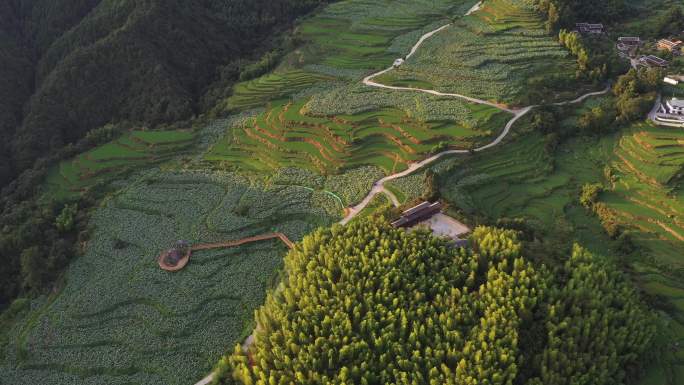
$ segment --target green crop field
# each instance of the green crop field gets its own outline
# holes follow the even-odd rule
[[[196,252],[185,269],[176,273],[163,272],[156,263],[157,254],[179,239],[201,242],[223,241],[274,231],[281,231],[296,241],[319,225],[329,225],[332,220],[316,193],[302,187],[256,182],[231,174],[204,174],[189,172],[161,173],[154,171],[111,199],[94,216],[93,233],[85,255],[72,263],[67,272],[64,286],[58,293],[34,302],[9,331],[9,344],[3,353],[6,361],[0,361],[0,383],[53,385],[74,384],[133,384],[186,385],[201,379],[225,351],[250,333],[253,310],[262,304],[268,288],[272,287],[286,249],[279,241],[268,241],[232,249]]]
[[[657,380],[661,377],[674,379],[672,383],[684,381],[684,283],[684,195],[683,187],[684,165],[684,133],[683,129],[658,127],[640,122],[625,130],[618,138],[611,164],[610,190],[600,197],[613,212],[619,222],[630,234],[639,251],[630,258],[629,262],[637,279],[647,293],[659,297],[662,302],[672,304],[669,313],[672,317],[666,327],[668,334],[661,343],[669,348],[663,351],[663,360],[675,363],[671,368],[653,368],[648,378],[654,379],[648,384],[662,384]]]
[[[82,191],[102,180],[109,178],[127,170],[175,158],[187,151],[195,138],[191,132],[183,131],[134,131],[112,142],[99,146],[70,160],[62,162],[53,168],[49,174],[46,183],[48,194],[53,197],[60,198],[76,197]]]
[[[516,104],[538,104],[546,101],[567,99],[579,88],[573,81],[576,69],[575,62],[558,42],[546,33],[542,18],[522,0],[488,0],[480,11],[458,20],[454,24],[425,42],[417,54],[408,59],[401,67],[378,78],[381,83],[403,85],[407,82],[417,81],[444,92],[453,92],[488,100]],[[528,93],[530,84],[542,79],[552,78],[563,79],[575,89],[570,92],[559,92],[553,89],[545,89],[541,83],[536,87],[533,103]]]
[[[74,259],[52,294],[17,304],[17,314],[0,318],[0,384],[83,385],[191,384],[208,374],[216,360],[252,332],[254,312],[277,281],[286,247],[276,241],[195,254],[186,268],[176,274],[159,270],[155,257],[179,238],[201,243],[228,240],[281,230],[295,242],[314,229],[340,220],[345,208],[361,201],[377,180],[443,149],[468,149],[490,143],[513,115],[501,109],[413,91],[400,92],[363,86],[361,79],[406,55],[421,35],[453,21],[453,25],[433,36],[403,65],[374,80],[386,84],[437,89],[512,105],[538,104],[576,98],[586,87],[567,80],[575,77],[576,61],[545,31],[541,17],[519,0],[485,0],[483,9],[468,17],[462,16],[477,0],[347,0],[336,2],[299,21],[294,32],[298,48],[286,54],[273,72],[237,84],[212,112],[238,115],[210,123],[201,133],[185,131],[135,131],[54,166],[46,181],[46,195],[67,199],[113,178],[122,190],[108,194],[99,208],[94,209],[84,255]],[[644,290],[670,306],[663,315],[661,341],[669,349],[655,360],[643,385],[671,385],[684,376],[684,197],[684,131],[637,124],[622,132],[600,138],[571,138],[550,154],[543,135],[529,129],[529,117],[520,119],[502,145],[477,154],[448,157],[432,166],[442,199],[472,223],[523,216],[552,241],[577,241],[598,254],[610,257],[621,244],[607,235],[596,216],[577,202],[582,184],[600,182],[607,189],[600,196],[639,249],[624,262]],[[385,185],[404,205],[425,194],[426,169]],[[601,102],[590,98],[559,124],[575,125],[580,114]],[[391,204],[386,195],[378,194],[359,217],[366,216]]]
[[[205,160],[226,163],[241,169],[261,171],[277,169],[281,167],[295,167],[308,169],[325,174],[364,165],[378,166],[389,173],[404,170],[408,163],[423,158],[440,142],[444,141],[456,148],[470,148],[491,141],[505,125],[505,119],[510,115],[489,107],[471,105],[457,101],[451,101],[456,107],[462,107],[464,116],[461,122],[445,121],[423,121],[412,117],[404,111],[394,108],[386,108],[349,114],[338,114],[331,116],[322,116],[308,113],[308,105],[303,101],[298,102],[274,103],[264,112],[241,127],[236,127],[207,153]]]
[[[276,71],[251,81],[238,84],[223,108],[230,111],[266,106],[266,110],[248,123],[234,128],[206,153],[205,160],[240,170],[265,172],[285,167],[304,168],[328,175],[365,165],[377,166],[388,172],[403,170],[407,163],[423,158],[442,141],[453,148],[471,148],[493,140],[511,116],[494,108],[466,103],[456,99],[422,94],[388,92],[361,85],[360,78],[369,71],[389,66],[396,57],[408,51],[422,33],[447,20],[447,16],[461,16],[476,2],[420,1],[398,1],[391,7],[371,1],[352,0],[330,5],[315,16],[305,20],[297,29],[297,36],[306,43],[285,58]],[[298,97],[301,92],[309,95]]]
[[[388,67],[395,58],[406,54],[425,28],[439,22],[445,24],[450,16],[461,15],[477,1],[470,0],[455,1],[439,0],[404,0],[394,1],[390,4],[365,0],[351,0],[330,5],[319,14],[303,23],[298,30],[300,38],[311,42],[298,53],[304,63],[318,69],[330,69],[332,73],[343,74],[351,70],[375,70]]]
[[[233,90],[233,95],[227,99],[223,108],[228,111],[235,111],[253,108],[262,107],[270,101],[281,99],[319,83],[333,79],[332,77],[320,74],[298,70],[290,70],[286,71],[270,73],[256,79],[240,83],[235,86]]]

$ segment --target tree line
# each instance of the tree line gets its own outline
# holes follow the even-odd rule
[[[513,385],[620,384],[640,372],[642,354],[652,345],[655,331],[652,318],[645,309],[633,287],[616,269],[577,245],[561,264],[546,266],[526,258],[517,231],[486,227],[475,228],[467,248],[456,248],[448,239],[435,237],[427,231],[410,232],[393,228],[382,218],[372,218],[316,231],[286,256],[286,277],[280,288],[269,294],[265,305],[256,312],[256,341],[246,352],[239,346],[218,364],[216,384],[404,384]]]

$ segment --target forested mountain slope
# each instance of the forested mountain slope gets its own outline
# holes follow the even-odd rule
[[[201,110],[200,101],[210,85],[218,80],[228,84],[240,73],[239,61],[252,54],[265,42],[276,28],[287,25],[296,17],[312,9],[326,0],[227,1],[205,0],[189,2],[177,0],[10,0],[0,4],[0,137],[5,148],[0,148],[0,185],[4,185],[42,156],[80,138],[88,131],[112,121],[127,121],[140,124],[155,125],[187,119]]]

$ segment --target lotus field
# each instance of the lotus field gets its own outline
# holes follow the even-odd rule
[[[53,385],[74,384],[100,384],[117,385],[132,384],[187,385],[203,377],[225,350],[249,334],[254,309],[261,305],[281,266],[286,248],[276,240],[230,249],[196,252],[184,270],[173,274],[160,270],[155,259],[159,252],[179,239],[200,242],[225,241],[272,231],[281,231],[295,241],[318,226],[330,224],[334,220],[318,202],[320,198],[307,188],[279,185],[269,185],[227,173],[206,174],[190,172],[161,173],[156,171],[137,181],[97,210],[92,221],[93,231],[86,254],[73,262],[66,275],[66,284],[60,292],[33,303],[32,308],[10,332],[10,344],[5,352],[6,366],[0,365],[0,383]]]

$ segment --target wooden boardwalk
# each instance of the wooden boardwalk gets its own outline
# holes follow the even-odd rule
[[[215,243],[198,244],[191,247],[189,252],[175,265],[173,266],[166,264],[165,258],[169,251],[162,252],[158,258],[158,262],[161,269],[172,272],[178,271],[184,268],[187,264],[193,252],[198,251],[225,248],[230,248],[239,246],[250,243],[274,239],[278,239],[284,243],[290,249],[294,248],[294,244],[285,234],[277,232],[279,233],[270,233],[244,238],[237,240]]]

